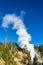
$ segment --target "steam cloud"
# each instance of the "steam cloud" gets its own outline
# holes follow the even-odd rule
[[[18,36],[18,43],[20,43],[21,47],[22,48],[26,47],[26,49],[30,52],[31,58],[31,60],[32,62],[35,55],[34,49],[34,45],[29,43],[31,41],[31,37],[29,33],[28,35],[28,33],[22,19],[21,20],[21,16],[17,16],[14,14],[8,14],[4,16],[2,22],[2,27],[7,28],[8,28],[10,23],[11,24],[13,25],[12,29],[16,29],[16,33]]]

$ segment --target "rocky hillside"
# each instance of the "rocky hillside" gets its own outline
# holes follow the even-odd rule
[[[8,43],[1,43],[0,41],[0,65],[29,65],[29,64],[31,61],[30,53],[24,48],[22,49],[15,43],[12,42]],[[37,51],[38,53],[40,50],[40,55],[38,57],[39,59],[43,57],[43,45],[39,46],[38,48],[38,46],[34,46],[34,47]],[[34,63],[33,65],[35,65]],[[34,62],[35,62],[35,61],[34,60]]]
[[[30,62],[31,58],[29,52],[24,49],[21,49],[17,44],[13,43],[9,42],[11,43],[5,43],[7,44],[0,43],[0,65],[26,65]]]

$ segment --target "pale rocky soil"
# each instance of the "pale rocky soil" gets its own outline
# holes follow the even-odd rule
[[[14,58],[14,62],[15,60],[18,65],[26,65],[20,62],[24,59],[25,56],[26,58],[27,54],[23,54],[23,52],[22,51],[18,51],[17,54],[17,56],[13,56]],[[1,57],[0,61],[0,65],[5,65],[5,62]],[[16,54],[16,53],[15,52],[15,54]]]
[[[1,57],[0,61],[0,65],[5,65],[5,63],[3,59]]]
[[[20,62],[21,61],[25,58],[23,57],[28,55],[24,54],[20,51],[16,54],[18,54],[18,57],[15,57],[15,61],[16,61],[18,65],[25,65]]]

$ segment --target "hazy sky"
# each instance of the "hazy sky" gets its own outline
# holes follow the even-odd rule
[[[15,32],[16,32],[16,30],[12,30],[12,25],[10,25],[8,29],[4,29],[1,25],[3,23],[2,19],[3,21],[3,16],[7,14],[16,14],[17,16],[21,16],[20,12],[21,14],[21,11],[25,11],[26,13],[27,14],[23,15],[23,20],[25,21],[23,21],[26,27],[29,34],[31,35],[32,39],[30,43],[32,43],[38,45],[43,43],[43,0],[0,0],[0,41],[4,41],[4,38],[7,34],[8,36],[8,41],[11,40],[17,42],[18,37]]]

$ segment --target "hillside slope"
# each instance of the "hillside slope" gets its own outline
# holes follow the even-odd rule
[[[30,53],[24,48],[22,49],[15,43],[11,42],[13,43],[9,42],[11,43],[5,43],[5,44],[0,42],[0,65],[29,65],[29,64],[31,61]],[[40,47],[36,46],[35,47],[34,46],[35,50],[37,50],[37,57],[39,62],[42,61],[43,61],[43,45],[39,46]],[[40,55],[39,53],[40,51]]]
[[[31,58],[29,52],[24,49],[21,49],[20,46],[19,48],[17,44],[11,43],[5,43],[7,44],[0,43],[0,65],[26,65],[30,62]]]

